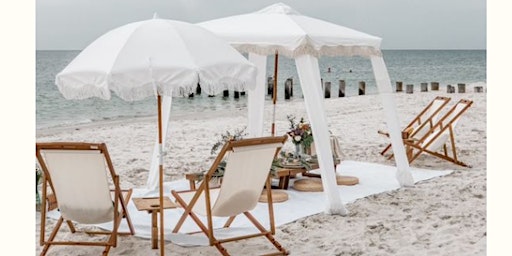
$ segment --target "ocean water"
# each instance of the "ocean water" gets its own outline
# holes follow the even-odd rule
[[[111,100],[104,100],[97,98],[93,98],[82,100],[66,100],[59,92],[54,82],[56,74],[62,70],[80,51],[36,51],[36,128],[39,129],[93,122],[97,121],[149,116],[156,116],[156,98],[149,97],[144,100],[132,102],[124,101],[114,95]],[[417,92],[421,83],[439,82],[441,87],[451,84],[464,83],[468,85],[479,83],[486,83],[486,50],[383,50],[384,59],[387,66],[392,85],[397,81],[402,81],[405,90],[405,84],[414,84]],[[346,86],[346,97],[357,96],[359,80],[366,82],[366,94],[374,94],[378,93],[372,71],[370,60],[362,57],[320,57],[319,62],[321,75],[324,82],[331,82],[331,98],[337,98],[338,80],[345,80]],[[220,109],[232,109],[243,108],[247,106],[247,96],[241,96],[236,100],[231,91],[229,97],[218,95],[211,97],[203,94],[190,98],[186,97],[173,99],[171,114],[213,111]],[[287,78],[293,78],[293,96],[290,101],[303,100],[298,77],[293,59],[279,56],[278,63],[278,101],[284,101],[284,85]],[[268,56],[267,61],[267,77],[272,76],[274,71],[274,56]],[[267,95],[267,104],[271,104],[271,97]]]

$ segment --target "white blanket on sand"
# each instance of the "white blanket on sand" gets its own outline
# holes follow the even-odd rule
[[[344,161],[337,166],[337,173],[341,175],[354,176],[359,179],[359,184],[351,186],[337,186],[343,203],[350,203],[356,200],[371,195],[401,188],[395,176],[396,167],[364,162]],[[307,216],[320,213],[325,210],[325,195],[321,192],[302,192],[292,189],[294,179],[291,179],[289,188],[286,192],[290,198],[286,201],[281,203],[274,203],[275,225],[279,226]],[[184,210],[180,208],[165,210],[164,221],[166,239],[182,246],[189,246],[208,245],[208,239],[202,232],[194,235],[186,235],[186,233],[200,230],[189,217],[180,230],[180,234],[171,232]],[[136,230],[136,236],[149,239],[151,235],[151,216],[145,211],[138,211],[131,201],[128,205],[129,214]],[[238,216],[229,229],[225,229],[215,233],[219,238],[248,233],[254,231],[253,225],[243,216]],[[442,171],[411,168],[411,172],[415,182],[421,181],[448,174],[453,171]],[[169,190],[189,190],[188,180],[179,180],[164,183],[164,194],[174,200]],[[251,212],[265,227],[269,227],[268,209],[266,203],[258,203],[257,207]],[[158,196],[158,191],[150,191],[146,189],[135,189],[131,198]],[[226,218],[214,218],[214,227],[222,227]],[[98,226],[108,229],[112,228],[112,223],[106,223]],[[128,231],[127,227],[123,220],[120,231]],[[53,211],[49,216],[58,217],[58,211]]]

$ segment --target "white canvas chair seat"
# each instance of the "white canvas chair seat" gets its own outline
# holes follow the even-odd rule
[[[418,139],[415,138],[404,140],[409,160],[409,163],[413,161],[423,153],[427,153],[452,162],[459,165],[468,167],[470,166],[458,160],[455,143],[455,135],[454,131],[458,122],[462,116],[469,108],[474,103],[471,100],[461,99],[436,122],[428,132]],[[451,152],[447,149],[451,147]],[[444,152],[439,153],[440,149]]]
[[[45,246],[40,255],[45,255],[51,245],[57,244],[66,245],[84,245],[105,246],[104,254],[108,254],[110,247],[115,247],[117,243],[118,227],[123,217],[128,223],[130,230],[129,234],[134,235],[134,230],[125,206],[131,195],[131,190],[121,190],[119,186],[119,176],[115,173],[105,144],[60,142],[53,143],[36,143],[36,155],[43,172],[43,198],[46,197],[48,187],[50,187],[57,200],[57,206],[61,215],[48,240],[45,239],[46,200],[43,200],[41,223],[41,237],[40,244]],[[85,241],[54,241],[55,237],[63,221],[66,221],[72,233],[76,231],[73,223],[88,224],[97,224],[109,222],[113,222],[113,230],[104,232],[87,232],[91,233],[99,233],[108,235],[106,241],[95,242]],[[109,180],[111,180],[113,189],[110,188]]]
[[[270,171],[272,162],[287,139],[287,135],[278,137],[253,138],[227,142],[224,146],[196,191],[171,191],[176,200],[184,209],[184,213],[174,228],[173,233],[178,232],[187,217],[191,217],[205,234],[209,237],[211,245],[216,247],[222,255],[229,255],[228,251],[220,244],[228,242],[260,236],[265,236],[275,247],[279,252],[275,255],[287,255],[286,251],[273,237],[275,230],[270,188]],[[255,234],[221,240],[214,237],[212,217],[229,217],[223,228],[228,228],[236,216],[244,214],[255,226],[260,232]],[[270,231],[265,229],[250,213],[256,206],[265,186],[267,190],[270,223],[271,223]],[[222,159],[227,160],[220,188],[209,189],[209,182]],[[202,223],[198,215],[206,216],[208,223]]]
[[[431,130],[434,124],[439,120],[439,116],[441,111],[448,103],[452,99],[448,97],[437,96],[402,130],[402,133],[406,135],[407,138],[411,138],[420,139]],[[389,144],[381,151],[381,155],[385,155],[386,152],[391,148],[391,144]],[[382,131],[378,132],[389,137],[389,133]],[[392,156],[388,157],[391,158]]]

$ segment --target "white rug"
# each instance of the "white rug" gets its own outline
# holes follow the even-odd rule
[[[344,161],[337,167],[337,174],[359,177],[359,184],[352,186],[337,186],[343,203],[350,203],[360,198],[401,188],[395,176],[396,167],[364,162]],[[279,226],[307,216],[323,212],[325,208],[325,198],[323,192],[299,192],[292,188],[294,179],[290,179],[290,187],[287,191],[289,198],[286,202],[274,204],[275,225]],[[183,246],[209,245],[206,236],[201,233],[192,236],[183,234],[199,230],[196,224],[189,217],[182,227],[179,234],[173,234],[172,230],[183,212],[181,208],[165,210],[164,221],[166,239]],[[151,216],[145,211],[138,211],[131,201],[128,205],[129,213],[138,237],[151,238]],[[232,235],[246,233],[253,229],[253,225],[243,216],[237,216],[230,229],[215,234],[220,237],[228,237]],[[453,171],[442,171],[411,168],[411,172],[415,182],[429,179],[449,174]],[[269,227],[268,209],[266,203],[259,203],[252,213],[265,227]],[[188,180],[184,180],[169,182],[164,184],[164,194],[174,200],[170,193],[170,189],[179,190],[189,190]],[[149,191],[145,189],[135,189],[131,198],[157,196],[159,191]],[[214,218],[214,227],[221,227],[225,223],[225,218]],[[98,226],[108,229],[112,227],[111,223],[106,223]],[[128,231],[127,226],[123,223],[119,230]],[[49,216],[58,217],[58,212],[54,211]]]

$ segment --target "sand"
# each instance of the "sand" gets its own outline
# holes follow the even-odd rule
[[[466,93],[447,94],[446,90],[430,92],[400,93],[395,94],[400,123],[404,126],[437,95],[452,97],[449,107],[462,98],[473,100],[474,104],[458,123],[456,133],[457,154],[460,160],[473,166],[468,168],[424,154],[412,163],[413,167],[441,170],[455,170],[452,174],[418,183],[414,186],[370,196],[345,205],[350,212],[349,216],[335,216],[322,213],[307,217],[278,227],[275,238],[293,255],[485,255],[487,247],[487,188],[487,92],[475,93],[472,88],[467,88]],[[36,141],[83,141],[107,143],[116,170],[121,177],[121,186],[137,188],[145,185],[156,131],[156,118],[143,118],[48,130],[37,130]],[[185,173],[193,172],[205,167],[204,160],[210,157],[210,149],[222,132],[245,127],[247,115],[246,108],[234,111],[220,111],[190,115],[183,113],[174,114],[170,126],[170,139],[165,147],[169,151],[164,160],[166,181],[183,179]],[[388,142],[387,138],[378,134],[377,130],[386,130],[383,109],[379,94],[335,99],[326,99],[325,106],[329,129],[338,137],[344,159],[393,165],[393,160],[388,160],[379,153]],[[159,250],[151,250],[149,240],[133,236],[123,237],[118,240],[118,246],[110,251],[110,255],[159,255]],[[278,102],[276,117],[277,134],[284,134],[289,126],[286,115],[306,116],[304,101]],[[165,247],[166,255],[219,255],[214,247],[183,247],[167,242]],[[266,241],[256,239],[250,242],[237,242],[226,246],[234,255],[252,255],[264,248],[268,248]],[[50,249],[50,255],[99,255],[101,248],[55,246]],[[267,102],[265,112],[265,132],[270,133],[272,106]],[[39,237],[39,216],[37,216],[35,229],[36,243],[36,255],[40,254]],[[292,150],[292,143],[287,143],[284,150]],[[50,228],[55,221],[49,220]]]

